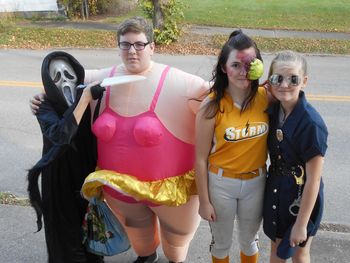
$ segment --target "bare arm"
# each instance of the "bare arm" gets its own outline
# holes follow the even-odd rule
[[[212,141],[214,133],[215,123],[215,118],[207,119],[204,114],[203,106],[208,102],[208,98],[202,102],[201,108],[197,114],[196,119],[196,133],[195,131],[196,151],[195,176],[199,197],[200,204],[199,211],[200,216],[204,219],[210,221],[215,221],[216,219],[215,212],[213,207],[210,202],[208,190],[208,158],[212,145]]]
[[[200,84],[196,83],[192,83],[188,86],[190,87],[187,92],[187,96],[191,99],[188,100],[189,106],[193,113],[196,114],[198,112],[202,101],[205,99],[209,92],[209,82],[204,82],[206,81],[199,79],[201,80]]]
[[[73,112],[77,124],[79,124],[86,109],[90,102],[93,101],[91,90],[92,87],[97,85],[100,83],[97,81],[91,83],[85,87],[77,105],[76,106]]]
[[[113,67],[109,67],[109,68],[100,69],[90,70],[85,70],[85,76],[84,83],[87,84],[97,81],[102,82],[104,78],[105,78],[109,77]],[[93,118],[95,110],[97,104],[97,100],[92,100],[90,103],[91,116],[92,116],[91,122],[93,122]],[[104,99],[102,99],[101,104],[100,111],[103,110],[104,106]]]
[[[311,215],[313,209],[316,202],[319,190],[321,177],[322,167],[323,169],[324,158],[320,155],[314,157],[306,163],[306,170],[307,180],[305,184],[300,207],[298,215],[295,223],[292,229],[290,240],[290,245],[294,246],[306,240],[307,236],[307,225]]]

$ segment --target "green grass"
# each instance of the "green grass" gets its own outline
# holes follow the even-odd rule
[[[185,22],[190,24],[209,25],[213,25],[227,27],[274,29],[301,30],[316,31],[350,32],[350,0],[298,0],[289,1],[271,0],[220,0],[216,1],[210,0],[187,0],[186,3],[187,7],[185,10]]]
[[[12,27],[2,33],[0,30],[0,48],[16,48],[39,49],[58,47],[93,48],[116,48],[116,36],[115,32],[102,30],[88,30],[65,29],[59,28],[55,29],[31,27]]]
[[[275,52],[281,50],[292,50],[303,53],[329,54],[350,54],[350,41],[344,40],[322,39],[309,39],[295,38],[291,39],[285,38],[276,38],[256,37],[252,37],[256,42],[260,50],[264,52]],[[227,40],[227,35],[217,35],[213,37],[213,45],[217,48],[221,48]]]
[[[287,1],[275,0],[220,0],[216,1],[212,0],[183,0],[186,6],[184,13],[184,23],[191,24],[244,28],[277,29],[311,31],[340,32],[350,33],[350,0],[291,0]],[[139,7],[124,16],[105,19],[106,22],[120,23],[125,18],[137,15],[143,15]]]

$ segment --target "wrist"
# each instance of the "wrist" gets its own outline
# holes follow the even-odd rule
[[[89,103],[92,99],[92,96],[89,88],[85,88],[81,97],[80,100],[83,102]]]
[[[200,204],[204,205],[209,204],[210,204],[210,202],[209,198],[201,198],[200,196],[199,200]]]
[[[303,222],[306,220],[298,220],[298,218],[294,224],[295,227],[302,228],[307,228],[307,223],[309,222],[305,221],[307,222]]]

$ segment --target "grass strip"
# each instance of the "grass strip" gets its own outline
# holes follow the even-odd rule
[[[87,30],[67,29],[59,28],[51,29],[32,27],[14,27],[0,33],[0,48],[42,49],[67,47],[76,48],[112,48],[116,47],[116,36],[114,32],[105,30]]]
[[[116,48],[116,32],[105,30],[84,30],[60,28],[50,28],[22,27],[14,26],[0,31],[0,48],[23,49],[39,49],[62,48]],[[262,52],[275,52],[280,50],[289,49],[303,53],[330,54],[350,54],[350,41],[344,40],[322,39],[283,38],[282,38],[253,37],[257,43]],[[227,39],[227,35],[220,35],[208,36],[197,34],[184,34],[178,42],[167,46],[159,46],[158,51],[162,53],[179,54],[188,54],[211,55],[217,54],[218,51]]]
[[[252,37],[256,42],[260,50],[264,52],[274,52],[282,50],[292,50],[303,53],[329,54],[350,54],[350,41],[346,40],[326,39],[315,39],[293,38],[276,38],[256,37]],[[224,44],[227,39],[227,35],[214,35],[213,38],[213,43],[216,48],[220,48]]]

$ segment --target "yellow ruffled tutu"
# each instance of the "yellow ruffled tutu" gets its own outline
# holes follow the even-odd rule
[[[82,193],[85,198],[89,199],[93,197],[98,197],[101,195],[102,187],[106,185],[127,196],[132,197],[137,200],[146,200],[158,205],[179,206],[187,203],[191,195],[195,195],[197,193],[195,183],[194,170],[190,170],[184,174],[160,180],[148,182],[140,181],[135,177],[126,174],[122,174],[109,170],[98,170],[87,176],[82,187]]]

